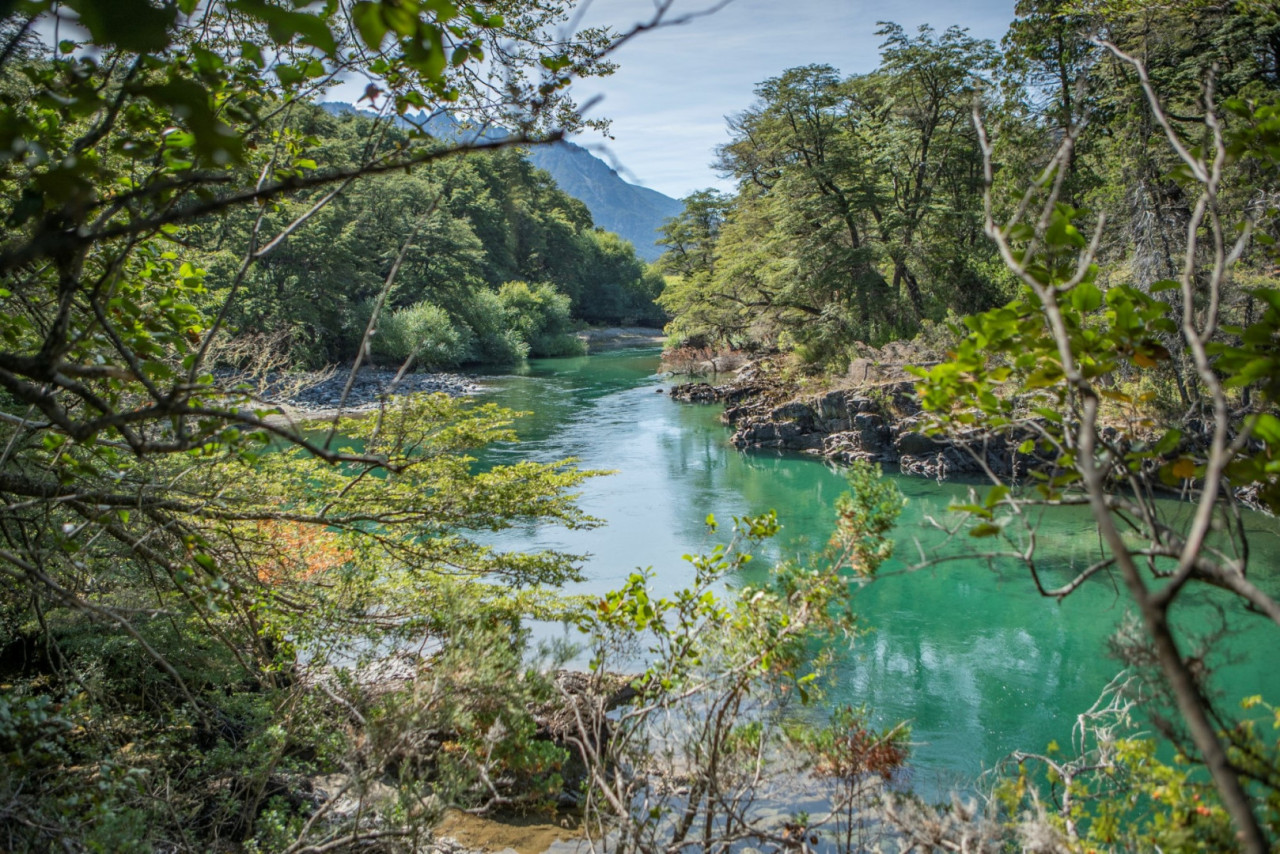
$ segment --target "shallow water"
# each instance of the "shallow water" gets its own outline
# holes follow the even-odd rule
[[[978,774],[1015,749],[1041,750],[1052,740],[1068,744],[1075,715],[1091,706],[1119,668],[1107,654],[1107,639],[1126,612],[1126,594],[1100,577],[1061,603],[1039,597],[1023,569],[972,558],[910,573],[904,567],[946,552],[939,533],[924,526],[928,517],[946,522],[946,505],[964,497],[969,486],[890,475],[909,500],[895,532],[898,552],[877,581],[856,591],[856,609],[872,631],[841,650],[837,681],[827,701],[867,705],[881,725],[908,720],[913,732],[912,783],[923,795],[969,785]],[[680,404],[657,392],[672,381],[659,375],[657,350],[613,352],[584,358],[533,361],[519,373],[485,377],[481,399],[533,413],[517,424],[521,443],[487,450],[484,463],[576,457],[582,467],[615,471],[585,483],[579,504],[608,525],[586,532],[527,528],[502,533],[493,544],[514,548],[552,547],[590,555],[584,566],[586,579],[571,592],[599,593],[619,586],[636,567],[652,567],[660,594],[678,589],[692,575],[681,555],[707,550],[728,534],[709,535],[703,519],[711,512],[724,524],[732,517],[776,509],[784,528],[769,557],[801,557],[826,543],[833,527],[835,498],[846,488],[841,471],[809,456],[740,452],[731,447],[717,407]],[[1280,696],[1280,672],[1273,663],[1276,633],[1224,597],[1201,596],[1174,615],[1187,627],[1207,628],[1225,621],[1239,631],[1228,646],[1246,659],[1223,665],[1221,685],[1227,694]],[[1040,555],[1052,556],[1059,579],[1099,554],[1096,530],[1086,510],[1064,509],[1044,514],[1039,524]],[[1274,521],[1257,517],[1252,542],[1254,580],[1273,592],[1280,591],[1280,538]],[[980,544],[962,535],[952,553]]]

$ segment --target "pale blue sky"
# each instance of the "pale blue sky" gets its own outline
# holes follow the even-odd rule
[[[577,85],[580,100],[595,93],[603,96],[594,113],[612,118],[612,140],[591,134],[576,140],[615,165],[626,179],[678,198],[708,186],[730,187],[711,168],[716,146],[728,140],[725,117],[751,105],[756,84],[793,66],[825,62],[848,74],[872,70],[878,63],[877,21],[893,21],[912,31],[924,23],[940,31],[953,24],[968,28],[972,35],[998,41],[1012,19],[1014,0],[954,0],[950,3],[910,0],[734,0],[724,10],[684,25],[644,33],[618,51],[619,70],[611,77]],[[593,0],[584,19],[589,24],[607,23],[620,30],[652,15],[653,0]],[[706,8],[715,0],[675,0],[674,15]]]

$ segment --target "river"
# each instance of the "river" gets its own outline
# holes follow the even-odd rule
[[[972,559],[909,573],[905,567],[942,552],[941,536],[925,525],[929,516],[945,522],[947,505],[965,497],[969,486],[890,475],[908,500],[895,532],[896,554],[877,581],[855,591],[856,609],[871,631],[840,651],[836,680],[825,703],[866,704],[880,725],[909,720],[912,730],[911,782],[918,792],[935,795],[971,785],[976,776],[1015,749],[1042,750],[1052,739],[1068,745],[1075,714],[1091,706],[1120,667],[1107,653],[1107,640],[1126,613],[1127,595],[1109,580],[1098,577],[1061,603],[1038,596],[1024,569]],[[841,471],[809,456],[737,452],[718,419],[720,407],[681,404],[658,392],[672,383],[658,372],[658,350],[626,350],[580,358],[531,361],[517,373],[483,377],[481,400],[532,413],[516,425],[521,441],[485,451],[486,463],[575,457],[584,468],[613,470],[584,484],[579,505],[608,524],[590,531],[522,528],[500,534],[493,544],[520,549],[547,547],[588,554],[584,581],[570,592],[599,593],[619,586],[636,567],[653,567],[658,592],[677,590],[692,575],[681,555],[707,550],[728,534],[710,535],[703,521],[712,512],[719,520],[776,509],[783,527],[769,557],[801,556],[825,544],[833,528],[833,503],[846,486]],[[1280,699],[1280,672],[1274,664],[1274,631],[1224,597],[1201,595],[1175,615],[1188,627],[1210,628],[1224,621],[1238,632],[1228,645],[1235,656],[1250,653],[1244,660],[1222,664],[1221,687],[1234,698],[1254,693]],[[1059,565],[1059,578],[1099,553],[1097,531],[1086,510],[1056,510],[1040,519],[1040,555]],[[1252,540],[1254,581],[1280,593],[1280,525],[1257,516]]]

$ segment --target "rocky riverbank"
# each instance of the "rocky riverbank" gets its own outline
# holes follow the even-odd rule
[[[674,399],[699,403],[725,403],[722,421],[734,430],[729,442],[741,449],[775,449],[809,453],[844,464],[857,460],[897,466],[905,474],[938,479],[991,472],[1001,477],[1018,476],[1047,461],[1017,451],[1017,442],[975,433],[972,439],[939,440],[928,435],[913,383],[899,367],[876,364],[854,364],[850,374],[858,378],[841,380],[841,387],[800,393],[792,385],[780,380],[768,361],[751,363],[736,372],[728,382],[717,385],[697,381],[676,386],[669,392]]]
[[[915,379],[903,369],[906,364],[931,365],[926,359],[910,359],[892,345],[869,359],[856,360],[838,387],[803,391],[781,377],[781,372],[766,358],[743,366],[724,383],[690,382],[670,389],[672,398],[693,403],[724,403],[721,421],[734,429],[729,442],[739,449],[773,449],[807,453],[844,464],[858,460],[894,466],[903,474],[942,480],[955,477],[1018,479],[1033,470],[1049,471],[1056,461],[1037,452],[1023,454],[1019,449],[1025,440],[1035,438],[1031,430],[1009,436],[995,436],[979,430],[942,439],[927,435],[927,423],[915,391]],[[1210,427],[1194,419],[1181,425],[1186,434],[1175,453],[1205,453]],[[1258,500],[1257,484],[1235,489],[1236,498],[1243,506],[1271,515],[1270,508]],[[1110,442],[1125,447],[1115,426],[1103,426],[1100,435]],[[1177,486],[1156,481],[1151,488],[1173,495],[1182,494]],[[1142,438],[1147,443],[1159,437],[1154,435]]]
[[[374,411],[392,396],[426,392],[461,396],[475,393],[481,387],[473,379],[455,374],[423,372],[408,373],[397,379],[397,371],[366,366],[360,369],[344,398],[344,390],[350,378],[350,368],[324,371],[270,374],[255,383],[254,398],[266,405],[280,407],[284,417],[294,421],[322,420],[339,414],[348,415]],[[237,379],[228,375],[223,381],[232,385]]]

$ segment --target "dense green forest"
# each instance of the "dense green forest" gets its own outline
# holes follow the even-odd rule
[[[739,185],[736,193],[701,192],[687,199],[685,212],[665,228],[664,270],[673,277],[659,301],[673,314],[672,335],[698,345],[795,350],[808,363],[839,368],[858,355],[857,348],[911,337],[932,325],[1003,304],[1017,295],[1019,283],[984,232],[984,173],[975,110],[992,142],[994,220],[1002,221],[1015,209],[1028,182],[1047,166],[1064,136],[1075,137],[1061,200],[1108,222],[1098,253],[1108,281],[1145,288],[1179,275],[1177,253],[1195,202],[1177,176],[1159,124],[1150,114],[1136,73],[1090,37],[1100,35],[1143,61],[1174,122],[1189,131],[1203,112],[1206,76],[1213,70],[1214,99],[1265,102],[1280,92],[1280,29],[1273,11],[1254,4],[1179,4],[1174,14],[1163,4],[1070,4],[1024,0],[1000,45],[974,38],[961,28],[908,30],[884,23],[879,67],[869,73],[846,76],[830,66],[801,66],[759,84],[756,102],[730,120],[731,141],[719,150],[719,165]],[[1276,188],[1247,161],[1231,167],[1257,176],[1238,180],[1260,198]],[[1271,260],[1258,246],[1246,258],[1247,270],[1266,271]],[[1242,272],[1235,294],[1250,280]]]
[[[868,831],[887,850],[1275,850],[1280,834],[1280,713],[1267,697],[1219,698],[1203,655],[1169,615],[1185,596],[1213,587],[1249,618],[1280,626],[1267,568],[1251,567],[1243,506],[1280,509],[1280,300],[1273,252],[1280,187],[1280,17],[1271,3],[1022,3],[1001,46],[953,29],[883,27],[880,67],[849,78],[826,66],[799,66],[763,82],[719,154],[738,191],[696,193],[666,229],[665,281],[519,152],[604,122],[584,120],[571,84],[611,73],[616,46],[677,19],[664,0],[630,33],[583,27],[566,0],[0,0],[0,707],[0,847],[15,851],[434,851],[433,827],[446,810],[571,812],[602,846],[628,852],[860,849]],[[1113,643],[1134,689],[1082,714],[1077,744],[1033,746],[976,798],[936,807],[891,784],[910,756],[906,727],[875,728],[867,709],[822,707],[826,668],[863,630],[851,594],[890,558],[902,495],[870,465],[852,464],[828,548],[748,576],[747,563],[781,530],[775,513],[706,524],[707,553],[689,555],[676,591],[658,596],[646,569],[591,598],[563,593],[582,573],[580,555],[493,547],[495,532],[598,524],[574,497],[589,473],[565,459],[477,465],[479,448],[514,441],[514,413],[437,394],[390,399],[365,418],[294,424],[266,392],[277,369],[366,361],[434,367],[578,352],[578,323],[658,323],[670,316],[675,343],[782,353],[785,366],[830,380],[867,346],[908,339],[941,357],[915,371],[918,440],[1000,443],[1043,465],[974,493],[950,531],[966,552],[994,542],[1018,558],[1043,597],[1060,599],[1098,575],[1132,613]],[[1098,528],[1098,558],[1052,587],[1035,555],[1037,513],[1086,506]],[[591,664],[563,674],[564,649],[531,649],[529,621],[565,622]],[[508,129],[501,139],[438,139],[405,119],[423,112]],[[369,116],[335,116],[316,105],[350,74],[368,79]],[[775,783],[822,796],[794,814],[758,809]],[[1187,512],[1169,514],[1156,495],[1178,494]]]
[[[356,183],[330,201],[304,229],[290,236],[245,276],[227,321],[240,335],[259,336],[284,350],[294,365],[314,367],[353,359],[401,246],[409,245],[392,287],[380,304],[387,317],[370,347],[375,359],[399,363],[413,355],[419,367],[450,367],[465,363],[511,363],[527,355],[554,356],[580,352],[581,343],[571,335],[574,321],[620,325],[661,324],[663,316],[653,303],[663,281],[636,257],[631,245],[611,234],[594,229],[585,206],[561,192],[546,173],[531,166],[516,148],[433,164]],[[336,116],[309,104],[298,104],[280,121],[315,162],[330,168],[352,167],[368,156],[372,138],[387,151],[405,146],[409,131],[404,127],[379,128],[369,116]],[[241,248],[250,228],[277,229],[311,207],[324,191],[296,194],[260,221],[247,210],[202,223],[198,258],[211,301],[218,302],[235,278]]]

